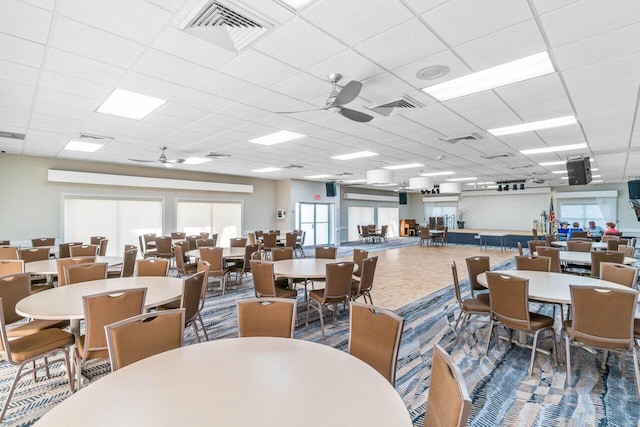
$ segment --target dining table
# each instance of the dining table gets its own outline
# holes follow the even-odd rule
[[[245,251],[245,247],[223,247],[223,258],[231,259],[235,258],[236,259],[244,258]],[[200,259],[200,253],[199,249],[194,249],[186,252],[185,255],[192,258]]]
[[[102,426],[126,425],[145,426],[212,425],[230,427],[250,426],[307,427],[338,425],[357,427],[408,427],[412,425],[408,410],[394,387],[371,366],[344,351],[326,345],[298,339],[266,337],[245,337],[215,340],[170,350],[141,360],[109,374],[69,397],[44,415],[38,422],[40,427],[81,425]]]
[[[592,242],[591,245],[592,250],[606,250],[607,248],[607,243],[605,242]],[[552,247],[553,246],[558,247],[565,249],[567,248],[567,241],[555,241],[551,242]]]
[[[47,283],[53,283],[53,276],[58,275],[57,263],[57,259],[49,259],[45,260],[35,261],[25,263],[25,273],[38,274],[47,276]],[[120,265],[124,262],[122,257],[108,256],[95,256],[95,263],[107,263],[109,268]]]

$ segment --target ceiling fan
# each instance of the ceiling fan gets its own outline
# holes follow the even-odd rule
[[[128,160],[145,163],[153,163],[157,162],[163,164],[167,167],[173,167],[174,164],[180,164],[185,162],[185,159],[181,158],[172,160],[168,160],[165,154],[165,150],[167,150],[167,146],[158,146],[161,150],[160,157],[156,160],[148,160],[128,158]]]
[[[333,89],[326,101],[324,107],[310,110],[306,110],[283,112],[276,112],[280,114],[291,114],[303,112],[314,111],[327,110],[331,112],[340,114],[349,119],[358,122],[368,122],[372,120],[373,116],[354,110],[343,107],[357,98],[363,86],[361,82],[353,80],[348,83],[340,90],[337,83],[343,76],[338,73],[331,73],[326,77],[333,85]]]

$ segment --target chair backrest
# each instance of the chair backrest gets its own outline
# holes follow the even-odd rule
[[[273,261],[288,260],[293,259],[293,247],[280,247],[276,248],[272,248],[272,259]]]
[[[199,235],[190,235],[186,236],[186,241],[188,242],[189,246],[189,250],[193,250],[197,249],[197,246],[196,241],[201,238],[200,237]]]
[[[169,260],[165,259],[145,259],[141,260],[136,260],[136,276],[168,276],[169,268]]]
[[[186,237],[186,232],[171,232],[170,234],[172,239],[185,239]]]
[[[523,251],[523,247],[521,242],[517,242],[517,247],[519,256],[523,256],[524,255]]]
[[[90,239],[90,244],[95,245],[99,245],[102,239],[103,240],[107,238],[104,236],[91,236]],[[81,242],[80,244],[82,244]]]
[[[616,283],[633,288],[637,282],[638,276],[638,269],[635,267],[622,264],[607,262],[600,262],[600,279]]]
[[[200,259],[207,261],[210,265],[211,271],[223,271],[223,248],[219,247],[203,247],[199,249],[200,255]]]
[[[86,331],[85,336],[85,343],[83,349],[85,357],[87,352],[93,350],[106,350],[107,346],[105,330],[105,326],[143,313],[147,288],[135,288],[131,289],[110,291],[87,296],[83,296],[83,302]]]
[[[424,427],[441,426],[462,427],[467,425],[471,402],[465,382],[461,372],[451,357],[437,344],[434,347],[427,407],[424,418]]]
[[[625,253],[625,257],[633,257],[635,253],[635,247],[633,246],[620,244],[618,247],[617,251]]]
[[[378,259],[378,255],[364,259],[360,267],[361,271],[358,293],[365,291],[369,291],[372,289],[376,268]]]
[[[537,247],[538,256],[549,257],[551,260],[550,270],[548,271],[555,272],[561,272],[560,257],[560,249],[558,248],[545,246],[541,247]]]
[[[204,270],[193,274],[187,277],[183,281],[183,288],[180,307],[185,309],[185,324],[192,322],[197,315],[200,308],[200,302],[203,292],[205,274]]]
[[[245,247],[244,260],[243,269],[249,271],[250,269],[250,263],[253,254],[258,252],[260,248],[260,244],[258,243],[253,243],[246,246]]]
[[[607,250],[613,251],[617,251],[620,249],[618,249],[620,245],[626,245],[628,241],[625,239],[620,239],[611,239],[606,242],[607,244]]]
[[[105,279],[107,278],[108,263],[86,263],[84,264],[76,264],[68,265],[63,268],[65,277],[65,281],[67,285],[83,282]]]
[[[11,245],[11,244],[10,240],[0,240],[0,246],[7,246]]]
[[[156,247],[156,251],[158,255],[163,255],[167,256],[172,254],[172,240],[170,236],[159,236],[155,238]]]
[[[109,242],[108,239],[102,239],[100,242],[98,251],[98,255],[101,256],[106,256],[108,243]]]
[[[545,239],[546,246],[551,246],[551,243],[558,240],[558,236],[556,235],[548,234],[547,236],[546,234],[544,241]]]
[[[404,323],[404,319],[389,310],[370,305],[355,302],[351,302],[349,340],[348,352],[371,366],[386,378],[391,384],[395,385],[396,364]]]
[[[135,266],[137,255],[137,249],[132,249],[124,252],[122,270],[121,277],[133,277],[135,270]]]
[[[337,253],[337,247],[323,246],[316,246],[315,249],[315,258],[320,259],[336,259]]]
[[[74,245],[69,248],[71,257],[90,256],[98,256],[99,245]]]
[[[542,240],[531,240],[527,242],[530,254],[531,253],[532,254],[537,251],[537,247],[540,246],[545,246],[546,244],[546,242]]]
[[[532,228],[532,234],[533,240],[538,240],[538,233],[536,228]]]
[[[551,267],[551,258],[544,256],[516,256],[515,259],[516,269],[521,270],[538,271],[549,272]]]
[[[210,233],[208,232],[200,232],[200,234],[199,234],[201,239],[209,239]]]
[[[251,260],[262,260],[262,254],[259,250],[251,254]]]
[[[218,234],[216,233],[211,235],[211,240],[213,240],[213,246],[217,246],[217,244]]]
[[[354,262],[340,262],[338,263],[334,263],[326,264],[326,281],[325,290],[323,296],[323,302],[334,300],[347,299],[351,292],[351,285],[354,266]]]
[[[247,238],[231,238],[230,241],[230,247],[245,247],[247,243]]]
[[[568,241],[567,242],[567,251],[586,252],[591,252],[592,243],[590,241],[570,240]]]
[[[29,262],[45,260],[49,259],[50,255],[50,248],[46,247],[42,248],[36,248],[22,249],[18,250],[18,259],[26,261],[24,262]]]
[[[256,236],[254,232],[250,232],[247,234],[248,238],[248,243],[251,244],[256,244],[257,241]]]
[[[285,246],[288,247],[294,248],[295,247],[297,243],[298,235],[296,232],[287,232],[285,236]]]
[[[455,260],[451,262],[451,266],[454,288],[455,296],[459,307],[460,309],[462,308],[463,300],[460,287],[458,275],[457,270],[457,266]]]
[[[269,232],[271,234],[276,234],[276,236],[280,235],[280,230],[278,229],[270,229]]]
[[[293,338],[297,313],[297,304],[296,300],[284,298],[255,298],[236,301],[239,337],[260,337],[264,336],[271,337]]]
[[[50,246],[54,246],[55,244],[55,238],[33,238],[35,239],[31,239],[32,246],[35,247]]]
[[[615,251],[605,251],[591,251],[591,277],[600,278],[600,262],[606,262],[623,264],[624,260],[624,253]]]
[[[584,231],[575,231],[571,233],[572,237],[577,238],[587,238],[588,236],[588,232]]]
[[[178,246],[180,246],[182,249],[183,257],[190,249],[189,241],[188,243],[186,240],[183,240],[173,243],[173,247]]]
[[[70,246],[80,245],[84,244],[81,242],[65,242],[67,243],[63,243],[59,244],[59,249],[58,258],[67,258],[71,256],[70,253]]]
[[[131,250],[138,250],[138,247],[134,245],[130,244],[125,244],[124,247],[124,252]]]
[[[186,274],[184,259],[184,255],[183,248],[181,245],[174,245],[173,247],[173,251],[175,258],[176,268],[179,272],[183,274],[183,275]]]
[[[361,249],[354,249],[353,256],[353,262],[358,266],[357,270],[353,273],[355,276],[360,277],[362,273],[362,261],[368,257],[368,251]]]
[[[6,260],[0,259],[0,276],[12,274],[24,273],[25,269],[25,264],[24,260]]]
[[[490,260],[489,256],[475,256],[466,258],[466,262],[472,294],[474,290],[485,290],[486,288],[478,283],[477,278],[478,275],[485,272],[490,270]]]
[[[263,246],[266,248],[273,248],[277,246],[277,234],[273,233],[265,233],[267,234],[263,234],[262,238],[263,240]]]
[[[17,274],[0,275],[0,297],[3,303],[2,307],[4,314],[5,323],[9,324],[25,319],[15,312],[15,306],[20,300],[29,296],[31,292],[30,277],[30,273],[19,273]]]
[[[530,321],[530,314],[528,306],[528,287],[529,283],[528,279],[491,272],[487,272],[486,274],[490,297],[491,314],[499,321],[508,327],[521,330],[531,330]]]
[[[206,238],[208,239],[204,239],[200,238],[202,239],[196,239],[196,247],[199,249],[203,247],[215,247],[215,243],[212,239]]]
[[[19,259],[18,254],[19,247],[17,246],[0,246],[0,260],[17,260]]]
[[[89,264],[95,262],[95,256],[91,256],[87,257],[77,257],[61,258],[56,260],[57,268],[57,273],[58,279],[57,286],[64,286],[67,284],[65,270],[66,266],[81,264]]]
[[[570,285],[571,299],[572,326],[569,332],[570,337],[585,344],[601,348],[624,349],[629,349],[633,344],[634,316],[638,298],[638,292],[633,289],[612,289],[593,286],[582,286]]]
[[[620,239],[620,236],[615,234],[604,234],[601,239],[602,242],[608,243],[609,240],[616,240]]]
[[[253,277],[255,297],[276,297],[273,264],[269,262],[256,260],[251,260],[250,263]]]
[[[146,233],[142,235],[145,245],[145,249],[147,244],[152,243],[152,244],[155,243],[155,239],[156,235],[155,233]]]
[[[423,238],[430,238],[430,228],[427,226],[420,228],[420,237]]]
[[[185,309],[174,309],[137,315],[105,326],[108,349],[112,372],[123,367],[156,354],[182,347],[184,342],[184,319]]]
[[[257,230],[253,233],[255,233],[256,238],[260,238],[263,237],[264,233],[262,230]]]

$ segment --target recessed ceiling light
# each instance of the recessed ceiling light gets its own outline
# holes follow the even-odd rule
[[[603,183],[603,180],[595,180],[591,181],[591,184],[596,183]]]
[[[421,69],[416,72],[416,78],[423,80],[434,80],[444,76],[449,73],[450,69],[448,66],[442,65],[432,65],[434,66],[429,66]]]
[[[495,136],[497,136],[513,134],[558,127],[569,125],[578,123],[574,116],[565,116],[552,119],[515,125],[501,128],[490,129],[487,131]]]
[[[444,101],[522,81],[552,73],[555,71],[547,52],[542,52],[530,56],[458,78],[424,88],[422,90],[440,101]]]
[[[282,170],[281,168],[273,167],[269,167],[265,168],[254,170],[251,172],[255,172],[264,173],[278,171]]]
[[[327,178],[332,176],[328,174],[320,174],[319,175],[305,176],[304,178],[308,179],[312,179]]]
[[[343,182],[345,183],[360,183],[367,182],[367,180],[365,179],[358,179],[354,180],[349,180]]]
[[[277,2],[282,4],[295,11],[299,11],[315,1],[317,0],[276,0]]]
[[[463,178],[451,178],[445,180],[447,181],[466,181],[477,180],[477,178],[475,177],[467,177]]]
[[[562,160],[564,161],[555,161],[539,163],[540,166],[549,166],[562,165],[566,164],[566,160]],[[590,162],[594,162],[594,158],[590,158]]]
[[[477,182],[475,183],[466,183],[466,185],[471,185],[469,186],[476,185],[488,185],[495,184],[495,182]]]
[[[71,151],[90,152],[95,152],[104,146],[102,144],[71,140],[66,145],[63,149]]]
[[[185,158],[184,164],[195,165],[202,164],[210,161],[212,160],[208,158],[198,157],[191,157],[186,159]]]
[[[271,134],[249,140],[249,142],[265,145],[274,145],[280,143],[297,139],[304,137],[305,135],[287,131],[280,131]]]
[[[382,168],[384,169],[395,170],[413,168],[419,167],[423,167],[424,165],[417,163],[409,163],[411,164],[398,165],[386,166]]]
[[[420,176],[435,176],[452,175],[456,173],[452,171],[444,171],[442,172],[423,173],[420,174]]]
[[[167,101],[161,99],[132,92],[120,89],[115,89],[100,107],[98,107],[97,112],[119,116],[138,120],[142,119],[165,103]]]
[[[592,175],[592,178],[600,178],[603,176],[599,175]]]
[[[520,153],[525,155],[532,154],[536,154],[554,152],[574,150],[579,149],[583,149],[587,148],[587,143],[579,143],[581,144],[576,144],[560,146],[548,147],[541,148],[535,149],[521,150]]]
[[[373,152],[367,151],[363,151],[359,152],[355,152],[353,153],[334,156],[330,157],[333,159],[340,160],[348,160],[360,158],[373,156],[377,156],[378,154]]]

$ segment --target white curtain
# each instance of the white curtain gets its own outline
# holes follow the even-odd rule
[[[602,215],[606,222],[617,222],[617,198],[613,197],[597,197],[596,199],[600,210]]]

